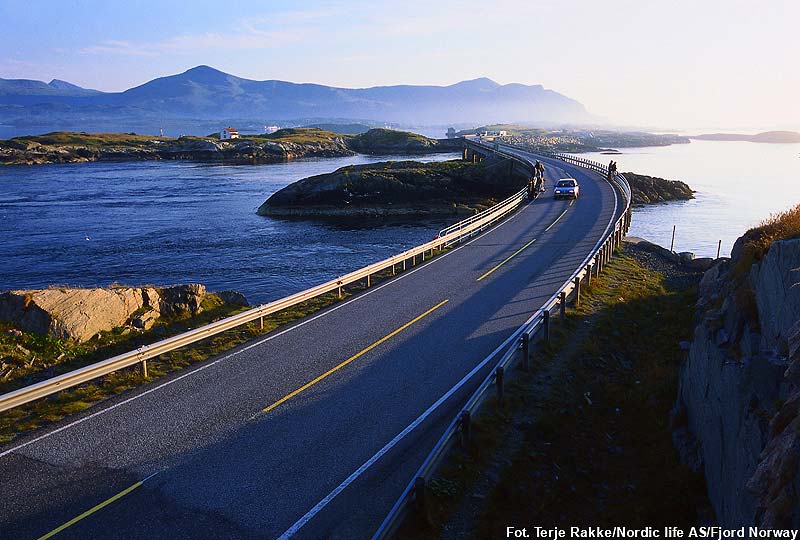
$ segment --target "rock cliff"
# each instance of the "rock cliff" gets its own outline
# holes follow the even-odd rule
[[[162,288],[150,287],[117,287],[84,289],[78,288],[53,288],[38,290],[24,290],[10,291],[0,294],[0,320],[12,323],[24,331],[47,335],[54,338],[79,342],[87,341],[99,333],[128,324],[141,330],[149,329],[161,316],[170,317],[192,316],[200,313],[207,293],[204,285],[190,284]],[[237,293],[227,292],[219,295],[222,300],[230,303],[246,305],[246,299]]]
[[[709,496],[720,524],[726,528],[750,525],[797,528],[800,524],[798,459],[800,455],[800,286],[800,239],[774,241],[763,254],[754,255],[747,236],[737,241],[730,260],[718,264],[706,272],[700,285],[694,339],[687,346],[688,354],[681,371],[679,393],[673,414],[675,441],[685,461],[705,474]]]

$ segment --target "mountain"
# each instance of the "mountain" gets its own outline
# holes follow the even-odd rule
[[[39,81],[0,79],[0,120],[7,105],[24,106],[30,110],[13,109],[17,117],[56,112],[60,114],[78,114],[85,121],[98,117],[121,117],[187,118],[209,120],[243,119],[279,121],[306,118],[339,118],[421,125],[473,122],[478,123],[521,121],[558,122],[584,122],[591,119],[583,105],[563,95],[538,85],[500,84],[484,77],[447,86],[424,86],[402,85],[354,89],[332,87],[316,84],[300,84],[276,80],[257,81],[238,77],[207,66],[198,66],[182,73],[159,78],[119,93],[103,93],[85,89],[56,79],[49,84]]]
[[[95,95],[102,93],[98,91],[86,89],[65,81],[54,79],[49,83],[45,83],[41,81],[25,79],[4,79],[0,78],[0,103],[4,103],[3,98],[10,97],[19,97],[21,98],[34,96],[57,97],[65,97]]]

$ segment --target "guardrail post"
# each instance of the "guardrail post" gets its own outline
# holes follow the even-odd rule
[[[582,279],[578,276],[577,275],[574,280],[575,286],[575,306],[578,307],[580,306],[581,280]]]
[[[142,377],[145,379],[149,378],[148,377],[148,373],[147,360],[143,360],[141,363],[141,367]]]
[[[265,317],[261,316],[259,318],[259,327],[263,332],[264,326],[264,318]]]
[[[594,270],[595,263],[588,263],[586,269],[587,286],[591,286],[592,279],[592,275]]]
[[[550,313],[549,309],[546,309],[543,314],[543,328],[544,340],[547,345],[550,341]]]
[[[560,316],[563,321],[566,317],[566,293],[567,292],[563,291],[560,294]]]
[[[370,276],[369,273],[366,277],[366,287],[369,288],[371,284]]]
[[[495,371],[495,378],[497,393],[497,397],[499,401],[502,401],[504,396],[504,370],[503,366],[498,366]]]
[[[471,413],[465,409],[461,414],[459,419],[460,435],[460,442],[462,448],[466,448],[469,444],[471,437]]]
[[[522,369],[525,371],[529,371],[530,340],[530,335],[525,331],[522,335]]]
[[[338,284],[337,293],[338,291],[338,298],[341,299],[343,298],[343,291],[342,286],[340,281]]]
[[[406,269],[406,259],[404,258],[402,262],[402,270],[405,271]]]

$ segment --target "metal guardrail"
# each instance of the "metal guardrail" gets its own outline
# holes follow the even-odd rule
[[[533,165],[512,154],[501,151],[488,148],[481,144],[470,141],[465,139],[465,145],[468,149],[471,146],[479,147],[483,152],[488,150],[514,162],[519,164],[533,174]],[[460,229],[469,224],[482,218],[482,217],[493,210],[494,206],[481,212],[443,229],[439,233],[440,237]],[[523,189],[500,203],[500,205],[518,199],[520,202],[526,198],[526,189]]]
[[[364,280],[369,288],[371,275],[391,268],[393,275],[399,265],[404,271],[408,262],[415,266],[418,257],[435,251],[460,242],[483,230],[517,209],[525,198],[525,189],[476,215],[465,219],[443,230],[436,238],[429,242],[311,288],[203,326],[55,377],[0,395],[0,412],[11,409],[93,380],[119,370],[139,364],[146,366],[145,361],[257,320],[263,324],[263,317],[325,294],[336,291],[342,298],[342,287]],[[517,162],[525,163],[517,157],[513,157]]]
[[[480,406],[495,389],[498,398],[502,399],[505,372],[521,354],[522,369],[528,370],[531,350],[537,338],[549,340],[551,312],[556,306],[560,308],[561,316],[565,318],[566,302],[571,298],[579,302],[581,285],[584,281],[590,282],[592,275],[597,276],[611,257],[614,249],[620,244],[630,225],[631,192],[629,184],[622,174],[617,174],[609,178],[607,168],[599,163],[566,154],[536,152],[540,155],[557,159],[602,173],[612,181],[624,196],[623,211],[619,218],[610,221],[604,233],[593,249],[570,277],[551,298],[546,301],[510,338],[510,344],[502,354],[494,367],[450,423],[442,436],[428,455],[374,535],[371,540],[385,540],[395,533],[409,511],[423,504],[426,486],[447,453],[458,441],[463,447],[469,443],[471,418]],[[490,361],[495,355],[491,355],[484,361]]]

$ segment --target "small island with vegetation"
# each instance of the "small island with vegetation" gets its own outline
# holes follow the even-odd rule
[[[414,161],[384,162],[343,167],[331,173],[313,176],[291,184],[273,194],[258,210],[258,215],[283,217],[436,216],[469,215],[494,204],[525,186],[527,178],[522,172],[510,172],[509,161],[487,161],[476,164],[455,160],[442,162],[422,163]]]
[[[0,163],[8,165],[58,163],[74,163],[98,161],[176,160],[188,160],[245,164],[261,164],[281,162],[306,157],[339,157],[362,153],[378,154],[455,152],[461,150],[461,140],[431,139],[414,133],[384,129],[373,129],[357,135],[342,134],[315,128],[287,128],[269,134],[249,135],[234,139],[220,140],[217,133],[205,137],[187,136],[172,138],[132,134],[59,132],[36,136],[22,136],[0,142]]]
[[[496,124],[451,133],[460,137],[474,135],[494,137],[506,143],[516,145],[534,151],[567,152],[572,153],[614,151],[619,148],[665,146],[691,143],[689,138],[673,134],[656,134],[639,131],[620,131],[604,129],[582,129],[574,128],[550,129],[510,124]]]

